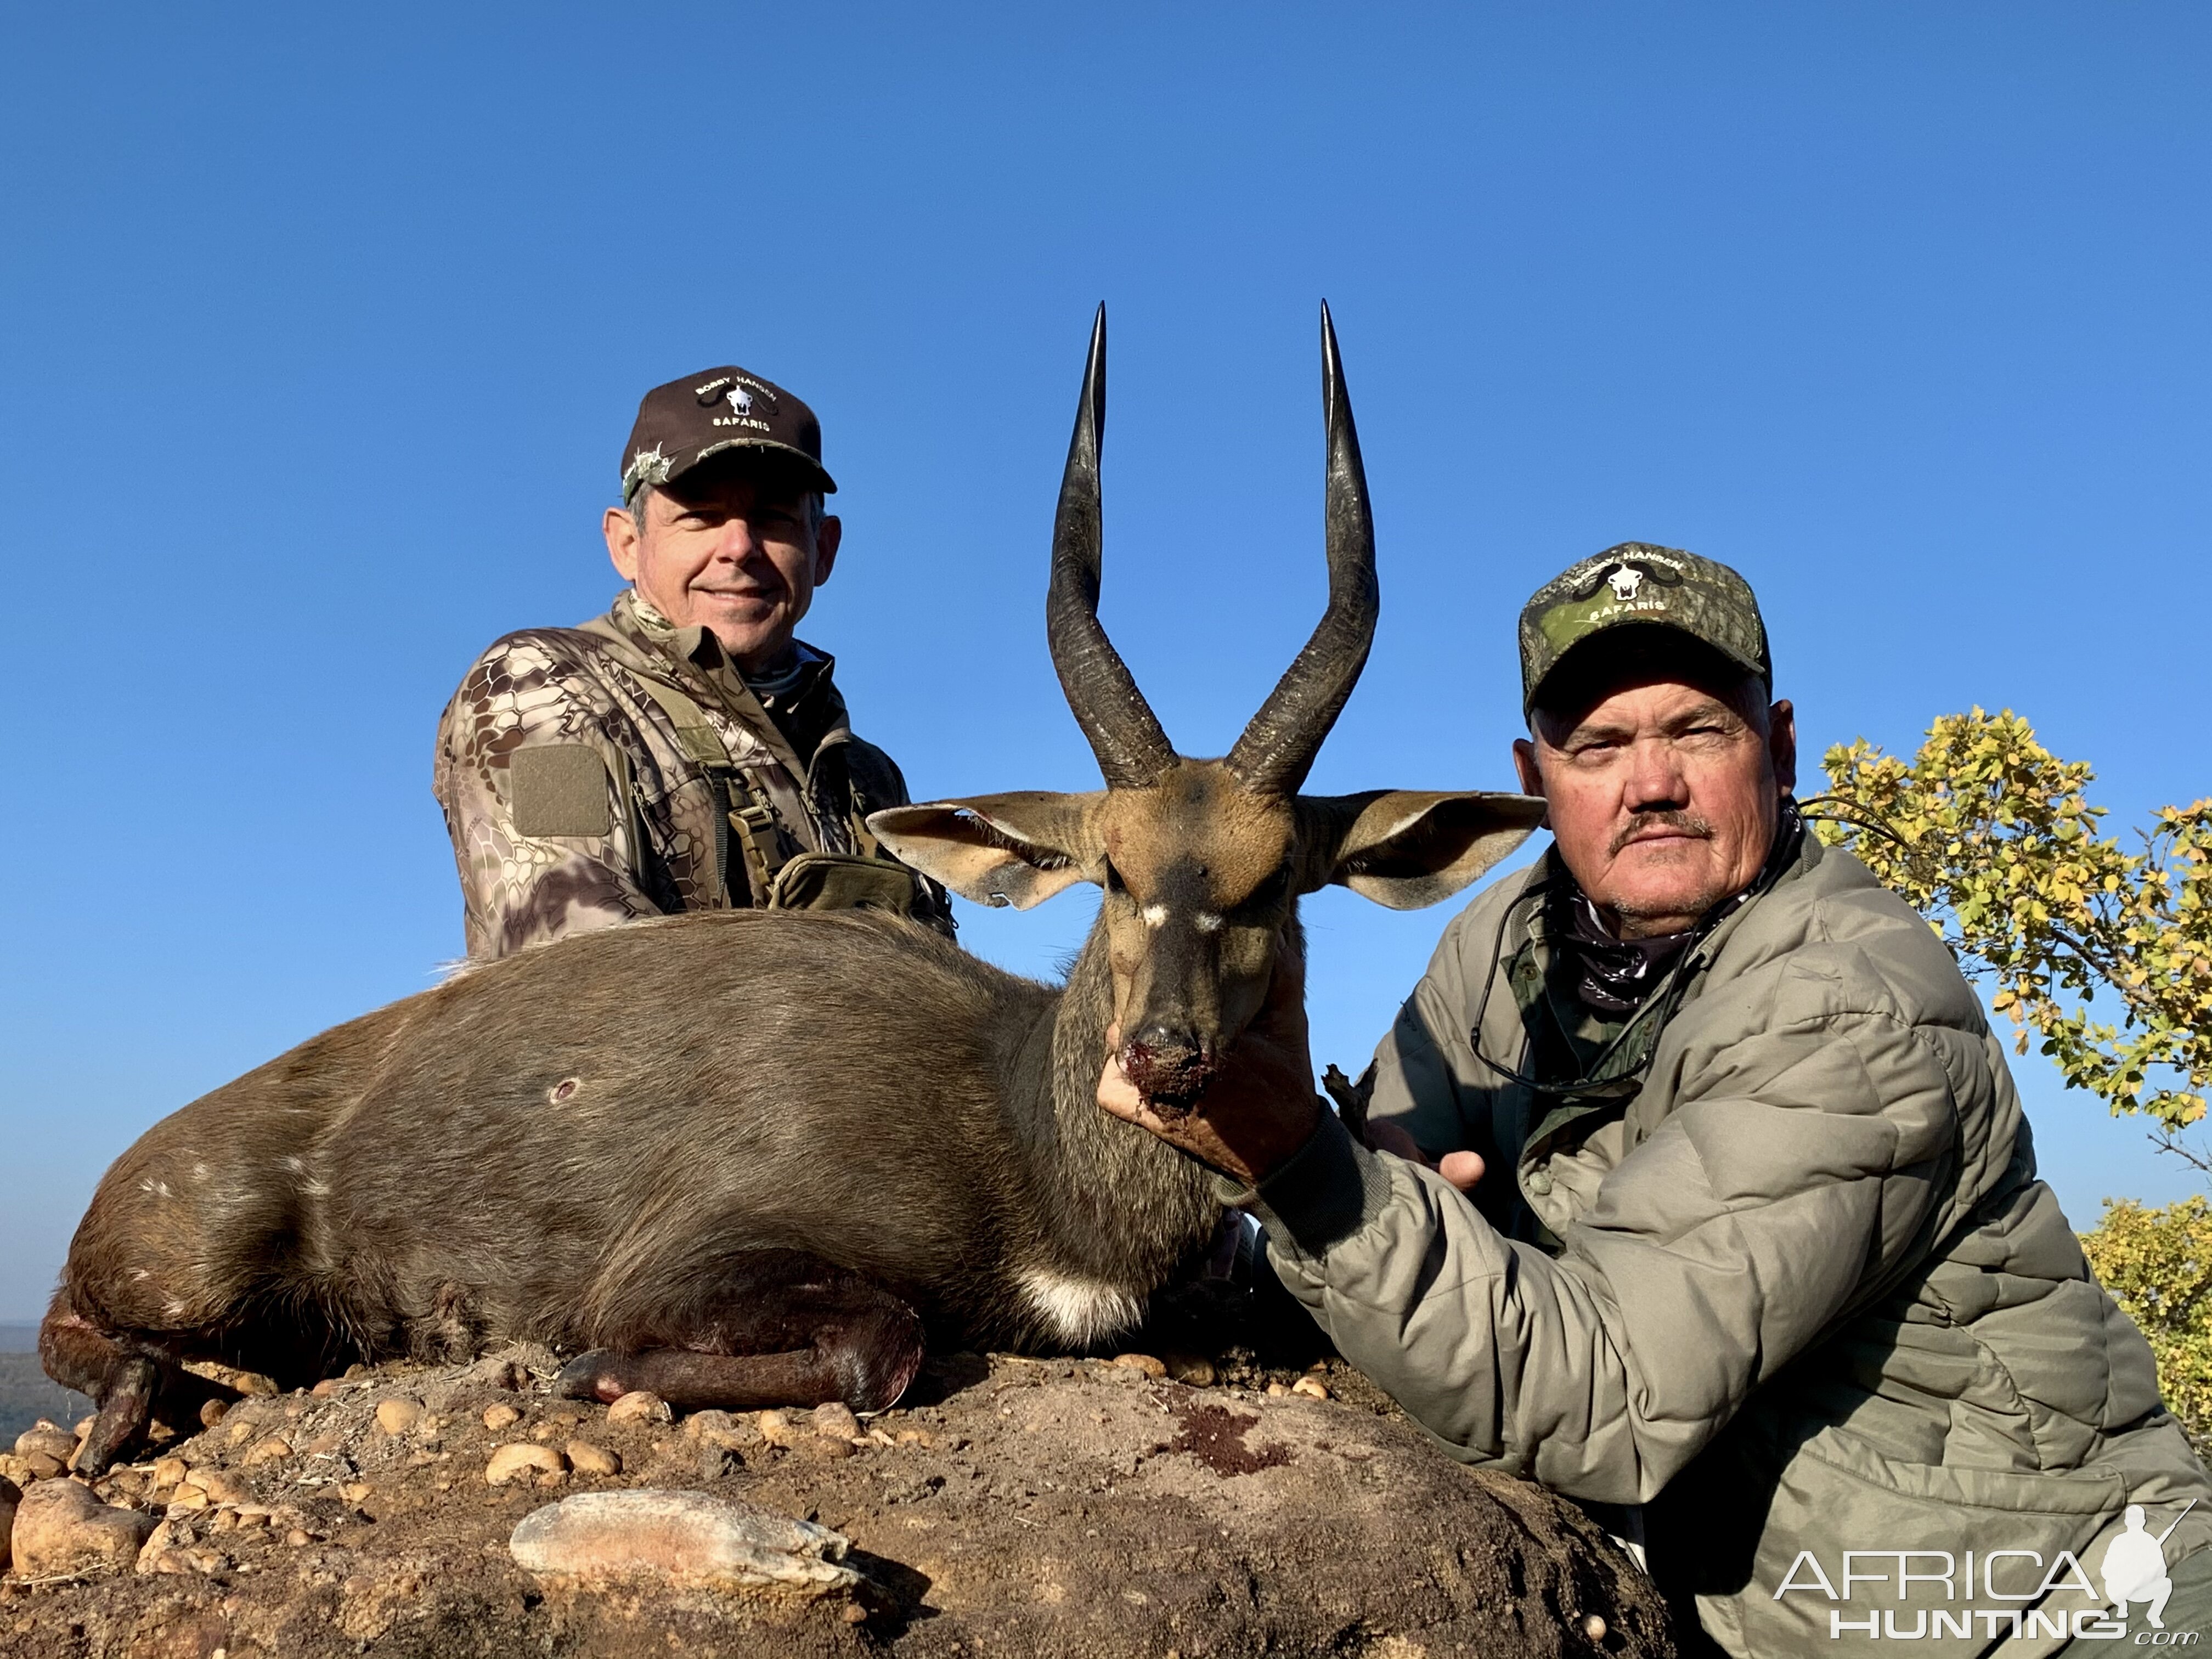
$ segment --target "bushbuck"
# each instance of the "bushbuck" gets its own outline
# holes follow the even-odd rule
[[[156,1123],[107,1173],[78,1230],[40,1341],[47,1372],[100,1403],[79,1467],[105,1468],[149,1425],[198,1410],[208,1389],[182,1366],[205,1358],[300,1382],[356,1358],[457,1358],[516,1338],[573,1352],[563,1389],[603,1398],[647,1387],[680,1407],[892,1403],[908,1383],[930,1335],[979,1346],[1083,1348],[1133,1326],[1152,1291],[1215,1234],[1222,1206],[1209,1170],[1096,1104],[1109,1027],[1127,1074],[1159,1110],[1188,1109],[1239,1058],[1238,1042],[1273,988],[1303,985],[1297,896],[1333,881],[1397,908],[1437,902],[1516,847],[1541,816],[1541,802],[1492,792],[1302,796],[1298,787],[1364,664],[1377,613],[1370,511],[1328,309],[1322,308],[1328,600],[1322,621],[1225,759],[1178,757],[1097,620],[1105,313],[1096,323],[1054,530],[1048,636],[1062,688],[1104,775],[1103,792],[1012,793],[889,810],[870,820],[885,846],[975,902],[1028,907],[1080,880],[1104,888],[1098,919],[1061,988],[988,967],[929,931],[887,916],[754,910],[689,915],[578,936],[487,966],[325,1033]]]

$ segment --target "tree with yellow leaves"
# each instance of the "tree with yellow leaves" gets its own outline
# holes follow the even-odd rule
[[[1849,848],[1881,879],[1926,915],[1970,975],[1990,984],[1991,1006],[2016,1023],[2021,1053],[2035,1036],[2067,1083],[2103,1098],[2114,1115],[2142,1113],[2160,1126],[2166,1138],[2204,1117],[2212,1077],[2212,799],[2160,810],[2136,853],[2097,833],[2106,810],[2087,803],[2090,766],[2053,757],[2016,714],[1972,713],[1938,718],[1910,764],[1862,740],[1830,749],[1824,761],[1831,793],[1807,805],[1824,840]]]

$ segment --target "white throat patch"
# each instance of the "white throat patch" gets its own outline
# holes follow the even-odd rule
[[[1073,1277],[1040,1267],[1024,1268],[1019,1277],[1024,1295],[1056,1336],[1073,1346],[1087,1346],[1133,1327],[1142,1318],[1143,1300],[1123,1290],[1097,1281]]]

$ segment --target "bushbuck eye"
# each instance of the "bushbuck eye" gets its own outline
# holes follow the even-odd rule
[[[1118,871],[1110,861],[1106,860],[1104,872],[1104,887],[1109,893],[1126,894],[1127,888]]]
[[[1292,872],[1287,866],[1271,876],[1230,912],[1234,920],[1247,921],[1261,919],[1285,902],[1291,883]]]

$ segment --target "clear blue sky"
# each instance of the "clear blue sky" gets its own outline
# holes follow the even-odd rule
[[[823,415],[847,549],[805,633],[835,653],[860,728],[900,757],[919,794],[1096,783],[1050,674],[1040,623],[1048,529],[1091,307],[1114,318],[1105,617],[1173,735],[1192,753],[1224,749],[1314,622],[1322,597],[1316,301],[1334,306],[1376,497],[1385,614],[1372,665],[1316,772],[1316,787],[1506,786],[1516,708],[1511,619],[1524,594],[1570,561],[1630,537],[1696,548],[1753,580],[1811,748],[1857,735],[1908,747],[1931,716],[1974,703],[2020,708],[2061,754],[2093,759],[2117,821],[2212,792],[2204,725],[2212,13],[2180,4],[1579,4],[1570,6],[683,7],[12,8],[0,21],[0,459],[14,606],[0,818],[15,893],[0,1009],[0,1318],[37,1309],[100,1170],[153,1119],[325,1026],[424,987],[461,945],[451,858],[427,785],[435,715],[474,653],[512,627],[581,620],[616,590],[595,531],[642,389],[732,359],[800,391]],[[1334,894],[1311,907],[1316,1056],[1358,1067],[1450,911],[1394,916]],[[2078,1223],[2111,1191],[2171,1198],[2194,1183],[2028,1060],[2021,1065],[2050,1172]],[[1079,938],[1088,906],[1073,896],[1027,915],[964,915],[974,948],[1040,969]]]

